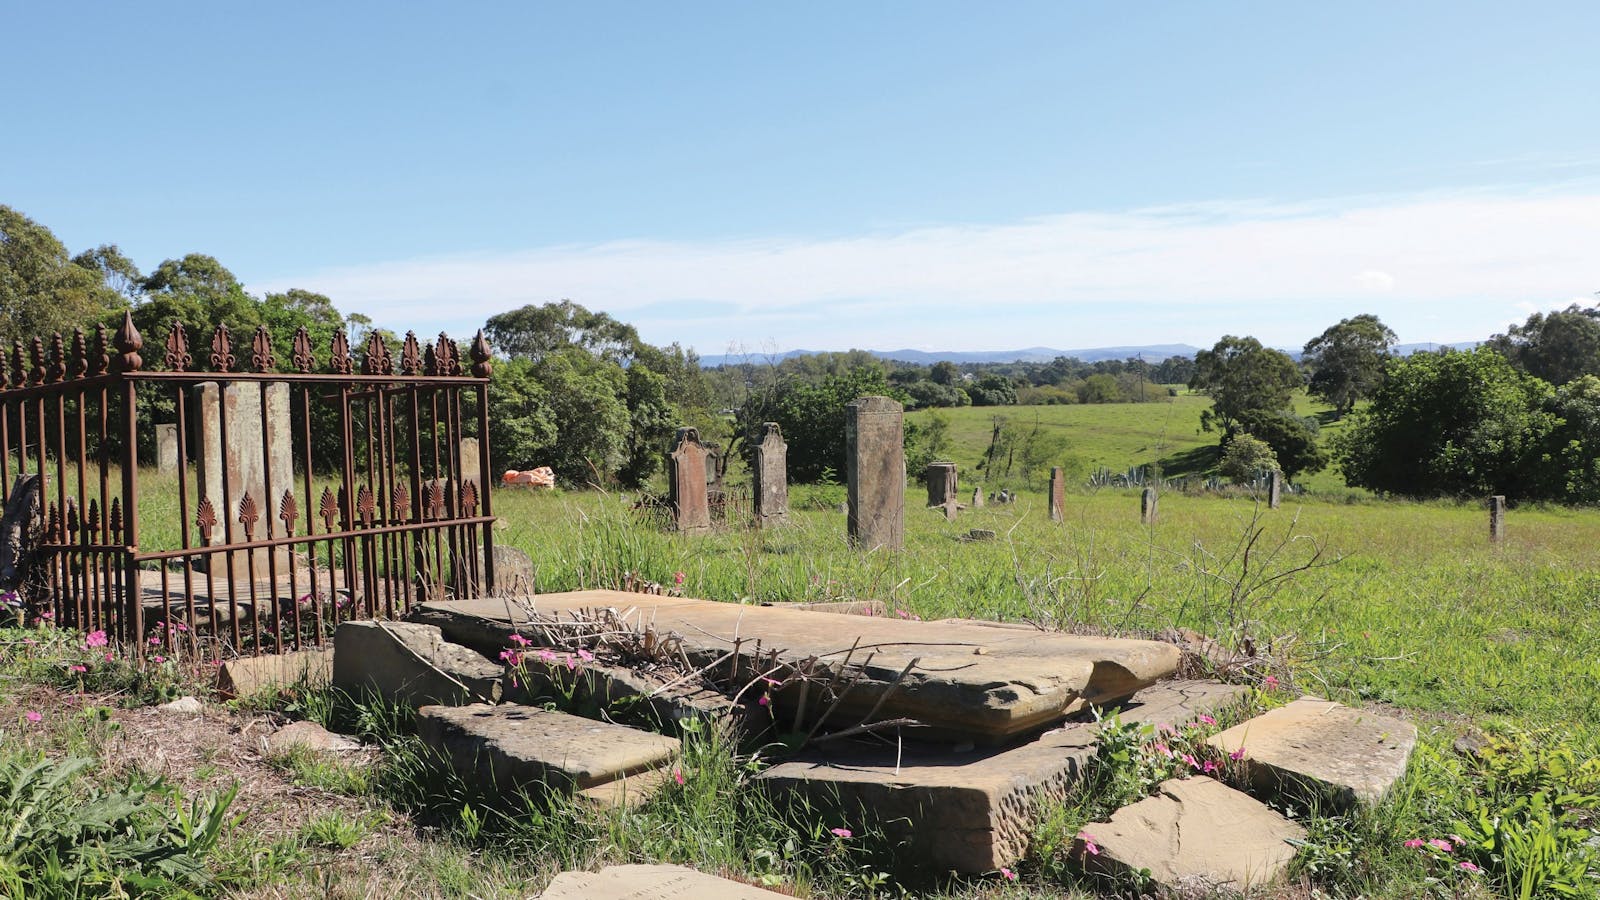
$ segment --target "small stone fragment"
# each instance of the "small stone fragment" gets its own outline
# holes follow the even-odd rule
[[[1330,793],[1339,803],[1376,803],[1405,772],[1418,733],[1412,723],[1317,698],[1304,697],[1227,730],[1209,739],[1207,744],[1226,755],[1242,751],[1242,764],[1255,789],[1275,793],[1285,788],[1308,787],[1315,791]]]
[[[359,741],[330,732],[315,722],[300,721],[288,724],[263,739],[264,748],[269,755],[280,756],[301,748],[316,752],[346,752],[362,750],[363,746]]]
[[[624,865],[604,868],[598,872],[565,872],[557,876],[541,896],[542,900],[663,900],[692,897],[696,900],[781,900],[789,896],[674,865]]]
[[[198,716],[202,714],[204,708],[202,702],[193,696],[185,696],[158,706],[157,711],[166,714],[180,716]]]

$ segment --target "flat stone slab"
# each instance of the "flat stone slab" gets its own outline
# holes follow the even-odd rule
[[[758,776],[758,782],[779,795],[800,796],[815,807],[838,808],[847,820],[880,829],[908,853],[942,870],[983,873],[1013,864],[1025,856],[1042,804],[1064,798],[1095,754],[1098,723],[1077,721],[1005,749],[981,748],[958,754],[945,747],[909,743],[898,755],[895,747],[851,745],[823,751],[814,751],[775,766]],[[1248,692],[1246,687],[1209,682],[1164,682],[1142,690],[1119,713],[1123,721],[1178,726],[1236,702]]]
[[[331,683],[333,664],[333,652],[331,648],[325,648],[262,655],[257,657],[244,657],[224,662],[218,671],[218,691],[227,698],[248,697],[269,690],[275,690],[304,683],[307,687],[321,688]]]
[[[608,867],[596,872],[565,872],[558,875],[541,896],[542,900],[690,900],[784,900],[790,896],[673,865],[625,865]]]
[[[771,602],[760,604],[765,607],[851,615],[874,616],[887,616],[889,612],[887,605],[881,600],[849,600],[843,601]]]
[[[654,723],[664,728],[685,719],[720,720],[740,715],[742,708],[725,695],[691,680],[679,683],[675,672],[644,672],[594,661],[580,663],[576,670],[569,670],[560,655],[551,662],[543,662],[534,651],[524,655],[521,672],[507,668],[503,697],[505,702],[533,705],[570,693],[571,702],[615,710],[647,710]]]
[[[1146,870],[1155,886],[1177,894],[1207,895],[1222,891],[1244,893],[1279,879],[1297,852],[1292,842],[1306,839],[1305,829],[1254,799],[1207,777],[1163,781],[1154,795],[1119,809],[1107,822],[1091,823],[1081,830],[1098,845],[1099,854],[1087,856],[1090,867],[1120,875]]]
[[[1244,747],[1242,765],[1254,788],[1266,792],[1308,787],[1319,792],[1329,792],[1342,803],[1376,803],[1404,775],[1417,738],[1416,728],[1410,722],[1306,696],[1229,729],[1207,740],[1209,745],[1228,755]]]
[[[607,591],[582,591],[521,598],[522,609],[497,598],[421,604],[411,618],[440,627],[450,639],[492,655],[509,646],[509,636],[520,629],[539,643],[557,643],[524,619],[528,612],[562,617],[611,608],[631,627],[676,635],[693,664],[706,665],[728,652],[738,635],[746,665],[755,667],[758,638],[763,667],[774,650],[778,661],[798,664],[814,659],[814,672],[843,672],[848,650],[850,670],[864,666],[865,674],[833,712],[833,721],[857,722],[877,705],[880,718],[913,718],[930,727],[930,738],[956,741],[999,741],[1031,731],[1088,705],[1118,702],[1175,671],[1181,655],[1177,647],[1162,642],[1089,637],[950,622],[921,622],[869,616],[820,616],[806,611]],[[781,708],[795,700],[799,692],[791,687],[774,698]],[[895,686],[896,677],[915,659],[919,663]]]
[[[540,708],[513,704],[463,706],[427,706],[419,710],[417,728],[423,742],[443,752],[457,771],[511,793],[542,783],[562,792],[583,791],[662,766],[678,751],[680,742],[675,738]]]
[[[297,721],[284,726],[262,739],[263,749],[269,754],[277,756],[286,755],[298,749],[314,752],[336,753],[360,751],[365,747],[360,741],[330,732],[317,723],[309,721]]]
[[[357,696],[371,690],[386,698],[414,706],[499,699],[502,668],[465,647],[445,641],[438,627],[411,623],[370,620],[341,623],[334,635],[333,686]]]

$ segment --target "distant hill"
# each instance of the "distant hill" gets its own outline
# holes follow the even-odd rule
[[[1193,357],[1201,348],[1185,344],[1152,345],[1065,349],[1036,347],[1014,350],[986,351],[927,351],[908,349],[881,351],[868,351],[878,358],[925,365],[944,360],[959,363],[1049,362],[1058,357],[1071,357],[1087,362],[1138,357],[1148,362],[1157,363],[1173,356]],[[791,350],[772,357],[758,353],[701,356],[700,363],[703,368],[746,362],[780,361],[794,357],[813,355],[823,351]],[[1416,352],[1436,351],[1442,348],[1470,349],[1482,342],[1471,341],[1446,344],[1432,343],[1398,344],[1394,349],[1395,355],[1406,356]],[[1298,362],[1302,354],[1298,348],[1280,348]]]
[[[1036,347],[1014,350],[986,351],[926,351],[907,349],[868,352],[882,359],[927,365],[943,360],[959,363],[1047,362],[1059,357],[1072,357],[1089,362],[1111,359],[1127,359],[1137,356],[1149,362],[1159,362],[1173,356],[1193,357],[1200,349],[1186,344],[1157,345],[1067,349]],[[701,357],[701,366],[708,368],[748,361],[767,361],[769,356],[755,353],[746,355],[710,355]],[[776,355],[775,360],[816,354],[821,351],[794,350]]]

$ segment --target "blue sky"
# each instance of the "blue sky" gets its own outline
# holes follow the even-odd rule
[[[469,332],[498,310],[565,297],[636,323],[652,342],[678,341],[702,351],[918,347],[959,350],[1177,342],[1207,345],[1226,332],[1295,347],[1341,317],[1375,311],[1407,341],[1476,340],[1535,310],[1594,300],[1600,269],[1600,3],[1165,3],[457,4],[1,4],[0,31],[9,76],[0,153],[0,200],[49,226],[74,250],[113,241],[145,268],[191,251],[213,254],[256,291],[306,286],[397,330]]]

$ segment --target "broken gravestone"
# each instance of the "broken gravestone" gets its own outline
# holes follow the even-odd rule
[[[1340,806],[1378,802],[1404,774],[1418,734],[1413,723],[1306,696],[1213,736],[1206,743],[1226,755],[1242,750],[1241,766],[1255,789],[1270,796],[1287,789],[1331,796]]]
[[[756,523],[763,527],[780,524],[787,519],[788,507],[787,462],[787,446],[777,422],[763,423],[761,440],[755,445],[755,457],[754,478]]]
[[[1141,524],[1149,525],[1154,523],[1158,515],[1159,498],[1155,489],[1147,486],[1141,493]]]
[[[37,474],[26,473],[16,476],[0,519],[0,591],[13,591],[18,589],[27,578],[31,554],[31,543],[38,526],[40,515],[40,482]]]
[[[438,627],[405,622],[370,620],[340,623],[334,635],[333,686],[354,697],[372,691],[384,698],[416,707],[428,704],[465,703],[475,700],[498,701],[501,690],[502,668],[467,648],[444,640]]]
[[[846,437],[848,496],[848,534],[851,545],[863,550],[901,550],[904,545],[904,517],[906,481],[903,428],[903,406],[891,398],[868,395],[846,405]]]
[[[958,479],[956,463],[951,462],[932,462],[927,465],[924,474],[929,507],[941,507],[957,501]]]

